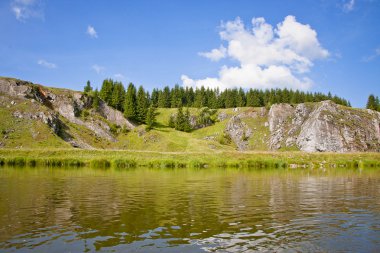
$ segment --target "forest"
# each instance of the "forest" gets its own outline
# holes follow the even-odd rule
[[[268,107],[276,103],[288,103],[295,104],[307,102],[319,102],[325,100],[331,100],[338,104],[346,106],[351,106],[349,101],[335,95],[334,96],[329,92],[327,95],[319,92],[306,92],[297,90],[281,89],[265,89],[267,90],[251,89],[245,90],[241,88],[227,89],[222,91],[218,89],[212,89],[203,87],[194,89],[191,87],[184,87],[177,85],[171,88],[168,85],[161,89],[154,88],[150,94],[143,86],[136,87],[133,83],[130,82],[126,90],[121,82],[110,79],[105,79],[102,84],[100,91],[92,89],[90,82],[89,80],[83,91],[95,97],[94,102],[96,108],[98,97],[114,108],[123,112],[126,117],[137,122],[146,122],[147,116],[150,108],[168,108],[191,107],[201,108],[206,107],[213,109],[224,108],[247,107]]]

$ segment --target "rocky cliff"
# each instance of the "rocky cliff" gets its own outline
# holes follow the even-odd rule
[[[17,79],[7,78],[0,78],[0,90],[2,106],[8,107],[15,118],[21,119],[40,120],[52,129],[55,134],[74,147],[93,149],[92,145],[85,140],[77,131],[70,131],[72,127],[80,131],[83,130],[91,132],[95,137],[105,139],[110,142],[116,142],[112,127],[122,129],[133,129],[134,125],[125,118],[121,112],[110,107],[101,101],[97,110],[92,108],[92,97],[82,93],[70,90],[50,88]],[[17,104],[24,106],[16,106]]]
[[[293,148],[309,152],[345,152],[368,151],[380,151],[380,113],[370,110],[358,109],[350,108],[338,105],[330,101],[324,101],[319,103],[310,103],[300,104],[293,106],[286,104],[277,104],[272,106],[269,112],[268,119],[271,136],[269,143],[270,149],[275,150],[282,148]]]

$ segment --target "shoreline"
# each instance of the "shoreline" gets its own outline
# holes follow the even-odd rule
[[[38,166],[59,167],[87,167],[106,168],[110,167],[119,168],[152,167],[150,168],[206,168],[210,167],[231,168],[307,168],[349,167],[351,168],[374,167],[380,167],[380,153],[308,153],[300,151],[274,152],[270,152],[266,151],[262,152],[210,152],[206,153],[200,152],[168,152],[146,151],[124,150],[103,150],[97,149],[93,150],[73,149],[0,149],[0,166],[29,166],[34,167]]]

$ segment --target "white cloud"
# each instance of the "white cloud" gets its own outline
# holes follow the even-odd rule
[[[94,27],[90,25],[87,27],[87,29],[86,33],[91,37],[94,38],[98,38],[97,32],[96,31]]]
[[[217,61],[225,57],[226,55],[227,50],[222,44],[219,49],[213,49],[209,52],[203,52],[197,53],[201,56],[208,58],[212,61]]]
[[[104,72],[105,68],[105,67],[97,65],[98,64],[93,64],[91,68],[98,74],[100,74]]]
[[[47,61],[43,59],[39,59],[37,63],[42,66],[47,68],[52,69],[57,68],[57,65],[53,63]]]
[[[379,47],[375,49],[373,54],[369,56],[363,57],[362,61],[367,62],[371,61],[380,56],[380,47]]]
[[[123,74],[117,73],[118,74],[114,74],[114,77],[119,80],[121,80],[125,79],[125,76]]]
[[[353,10],[354,9],[355,1],[355,0],[350,0],[346,1],[343,5],[343,9],[345,12],[349,12]]]
[[[240,65],[234,67],[224,66],[220,69],[218,77],[194,80],[184,74],[181,77],[183,85],[188,86],[200,87],[201,86],[227,88],[237,87],[250,88],[262,88],[285,87],[300,89],[307,89],[314,83],[306,75],[310,70],[315,60],[325,58],[329,56],[329,52],[321,46],[317,38],[317,33],[310,26],[299,23],[294,16],[288,16],[274,28],[261,17],[252,19],[252,28],[247,28],[239,18],[222,24],[220,34],[221,39],[227,42],[227,48],[222,47],[212,50],[208,53],[199,53],[202,55],[214,61],[220,60],[221,58],[226,57],[237,61]]]
[[[42,0],[13,0],[11,3],[11,9],[15,16],[17,20],[22,21],[24,21],[30,18],[39,18],[43,19],[44,17]]]

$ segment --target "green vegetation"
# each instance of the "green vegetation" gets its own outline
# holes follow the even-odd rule
[[[122,168],[144,167],[165,168],[205,168],[210,167],[229,168],[307,168],[350,167],[356,168],[367,167],[380,167],[380,153],[351,153],[347,154],[317,153],[289,152],[212,152],[207,154],[196,152],[157,152],[106,150],[75,150],[71,149],[27,150],[14,150],[2,149],[0,152],[0,165],[17,166],[43,166],[60,167],[69,166],[78,167],[85,166],[105,168],[109,167]]]
[[[290,103],[295,104],[307,102],[319,102],[325,100],[331,100],[338,104],[346,106],[350,106],[350,102],[337,96],[332,96],[330,92],[326,95],[318,92],[314,93],[290,90],[286,89],[270,89],[265,90],[253,89],[245,90],[241,89],[227,89],[223,91],[203,87],[194,89],[190,87],[183,88],[176,84],[172,89],[167,86],[162,89],[153,89],[151,96],[141,85],[136,93],[135,85],[130,82],[126,93],[121,82],[115,82],[111,79],[107,79],[103,81],[99,96],[109,105],[121,111],[124,111],[125,116],[130,119],[140,122],[145,122],[146,113],[150,105],[162,108],[194,107],[199,108],[206,107],[214,109],[223,108],[246,107],[265,107],[277,103]],[[91,87],[85,86],[85,92],[89,91]]]
[[[380,101],[378,96],[375,97],[372,93],[370,96],[369,94],[368,100],[366,106],[367,109],[376,110],[376,111],[380,111]]]
[[[146,129],[149,130],[147,131],[152,130],[156,120],[156,116],[155,107],[151,106],[148,109],[146,119],[146,126],[147,124]]]

